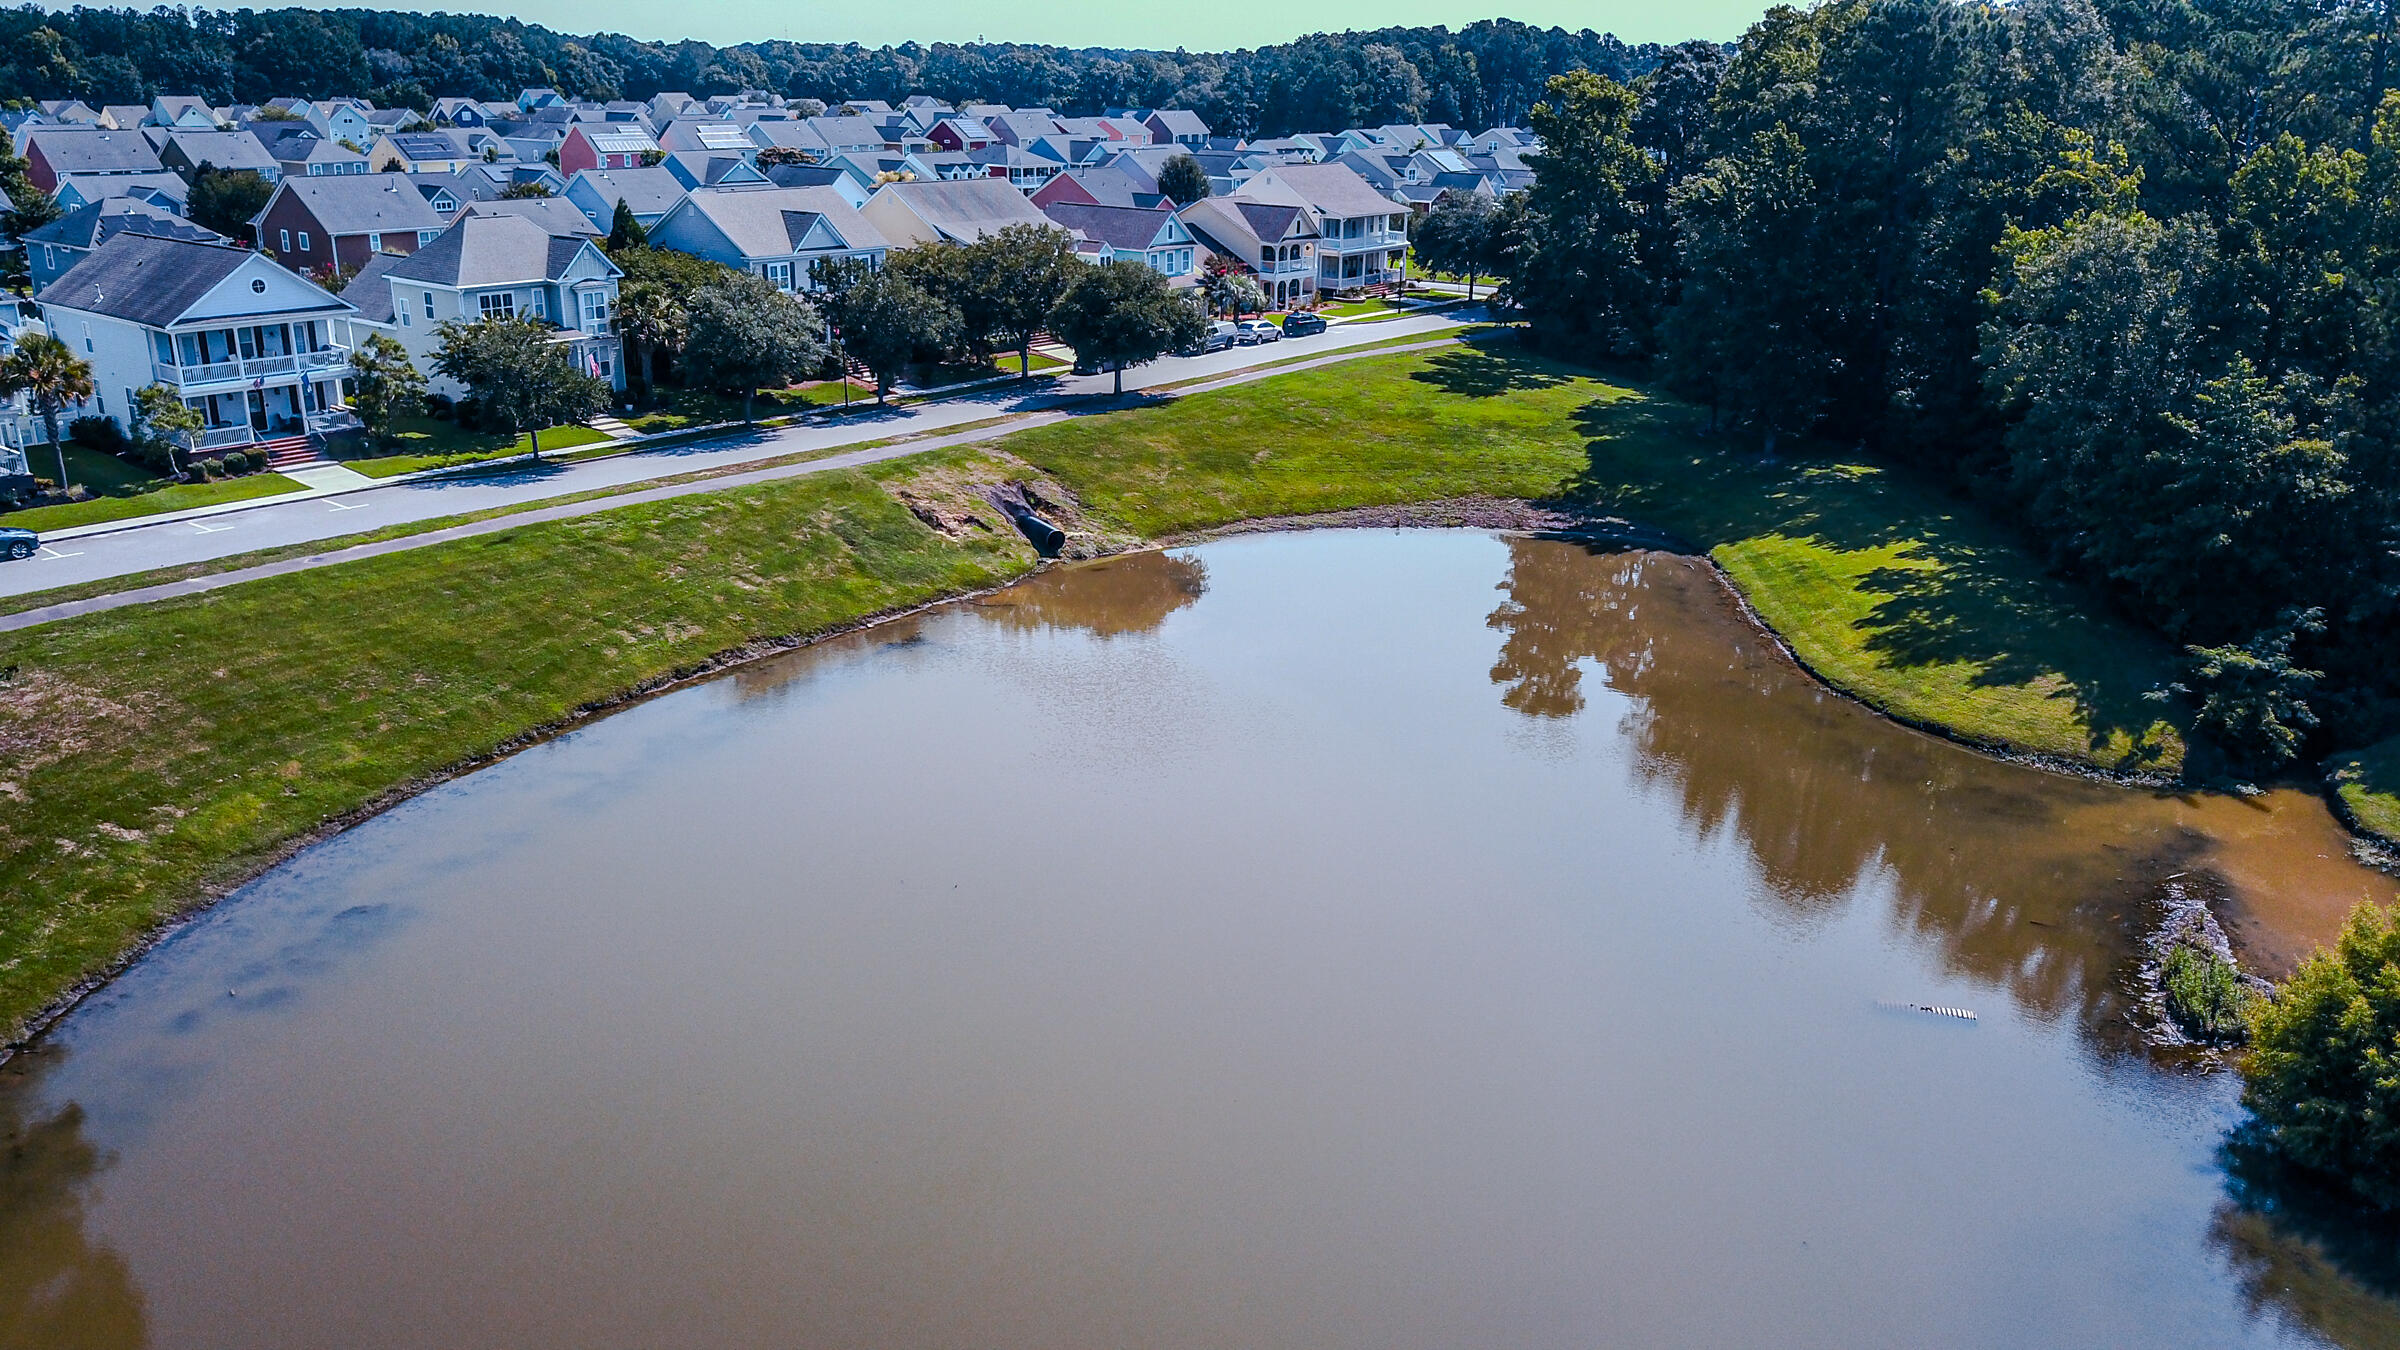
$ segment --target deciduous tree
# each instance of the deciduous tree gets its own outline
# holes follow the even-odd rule
[[[1052,318],[1052,328],[1084,359],[1101,362],[1113,370],[1115,392],[1122,394],[1124,368],[1154,361],[1163,354],[1204,340],[1208,323],[1197,305],[1171,289],[1162,275],[1141,263],[1110,261],[1091,267],[1069,287]]]
[[[370,445],[388,449],[397,419],[417,413],[423,406],[425,380],[399,342],[379,334],[371,334],[353,349],[349,362],[349,406],[359,419]]]
[[[687,381],[700,387],[743,396],[744,423],[752,422],[755,392],[761,387],[780,388],[816,369],[824,360],[823,320],[809,304],[755,276],[735,273],[697,291],[688,302],[688,335],[682,352]]]

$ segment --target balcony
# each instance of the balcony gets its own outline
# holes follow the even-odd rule
[[[188,387],[294,375],[304,372],[321,373],[340,370],[348,364],[348,348],[333,347],[308,353],[279,355],[183,366],[153,360],[155,381],[173,387]]]

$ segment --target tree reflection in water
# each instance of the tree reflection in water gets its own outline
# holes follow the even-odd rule
[[[987,620],[1022,629],[1077,629],[1105,638],[1153,631],[1175,612],[1194,604],[1206,591],[1206,566],[1196,557],[1146,550],[1075,567],[1049,569],[976,602],[977,611]]]
[[[72,1102],[44,1118],[30,1120],[26,1113],[31,1076],[13,1066],[0,1072],[0,1350],[88,1350],[141,1346],[147,1341],[143,1298],[122,1255],[91,1240],[85,1229],[84,1192],[109,1161],[83,1134],[83,1110]]]
[[[1826,916],[1878,875],[1894,907],[1891,921],[1938,953],[1948,969],[1999,990],[2042,1017],[2068,1016],[2088,1043],[2119,1056],[2141,1052],[2127,989],[2149,900],[2167,874],[2208,865],[2253,841],[2211,837],[2184,800],[2009,765],[1903,729],[1821,688],[1746,620],[1705,563],[1668,554],[1598,553],[1553,541],[1513,539],[1503,601],[1487,619],[1504,637],[1491,676],[1505,705],[1535,718],[1571,717],[1586,707],[1582,664],[1631,703],[1620,721],[1646,779],[1679,796],[1682,812],[1705,837],[1738,836],[1763,873],[1765,903],[1799,923]],[[2400,1346],[2400,1231],[2373,1225],[2280,1172],[2238,1138],[2226,1148],[2229,1195],[2211,1234],[2258,1310],[2285,1316],[2344,1346]]]

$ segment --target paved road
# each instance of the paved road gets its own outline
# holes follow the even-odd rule
[[[109,533],[57,541],[30,560],[0,565],[0,595],[13,595],[364,532],[397,525],[653,480],[661,477],[904,435],[919,435],[994,417],[1104,410],[1109,404],[1088,397],[1110,392],[1111,378],[1102,376],[1061,378],[1030,392],[1011,387],[815,424],[740,434],[573,464],[538,464],[466,475],[419,479],[336,496],[291,500],[203,518],[162,521]],[[1432,334],[1482,319],[1477,309],[1338,326],[1319,336],[1189,358],[1168,358],[1135,372],[1142,386],[1154,386],[1225,374],[1269,360],[1282,364],[1392,338]],[[913,442],[881,457],[921,452],[928,446]],[[604,506],[629,504],[622,496]]]

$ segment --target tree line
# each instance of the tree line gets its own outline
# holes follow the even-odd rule
[[[1291,43],[1224,53],[1165,52],[1002,43],[907,43],[898,46],[772,41],[718,47],[699,41],[646,42],[615,34],[570,35],[492,15],[293,9],[244,10],[75,8],[58,13],[30,5],[0,13],[0,102],[77,97],[93,105],[142,103],[161,93],[197,95],[219,105],[280,97],[356,97],[423,110],[440,96],[512,101],[522,88],[548,86],[574,97],[606,100],[680,91],[703,97],[753,89],[834,102],[927,94],[947,100],[997,102],[1087,116],[1112,106],[1187,107],[1229,133],[1253,136],[1425,120],[1481,127],[1521,122],[1549,76],[1580,68],[1630,80],[1659,59],[1655,46],[1629,46],[1608,35],[1492,19],[1461,28],[1405,27],[1307,37]]]
[[[1766,455],[1804,435],[1948,478],[2035,537],[2061,569],[2083,576],[2190,654],[2180,687],[2209,742],[2239,771],[2257,773],[2400,725],[2400,96],[2391,91],[2392,0],[2031,0],[1995,7],[1936,0],[1835,0],[1816,9],[1775,8],[1731,50],[1686,44],[1628,83],[1594,72],[1555,77],[1530,119],[1543,144],[1508,283],[1537,344],[1580,359],[1640,363]]]

